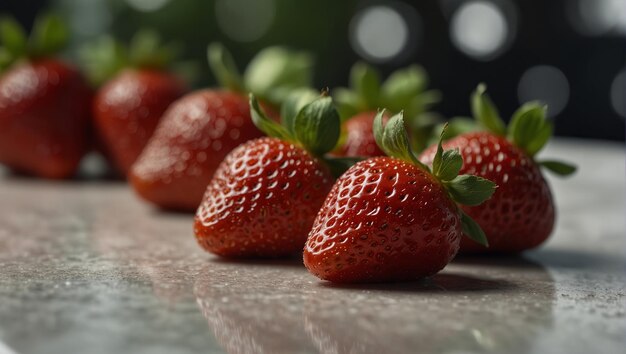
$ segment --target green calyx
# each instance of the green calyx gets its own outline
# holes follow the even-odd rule
[[[391,117],[387,124],[383,127],[383,117],[384,111],[380,110],[375,119],[373,129],[377,144],[386,154],[413,164],[432,174],[443,186],[452,200],[459,204],[473,206],[480,204],[491,197],[495,191],[497,185],[486,179],[472,175],[458,175],[463,165],[463,159],[458,149],[444,151],[442,145],[442,139],[447,128],[445,126],[439,141],[436,153],[434,157],[431,170],[417,159],[409,143],[408,134],[404,126],[403,118],[401,113]],[[477,242],[487,246],[487,239],[480,226],[467,215],[461,211],[462,215],[462,222],[464,233]]]
[[[138,31],[131,39],[128,45],[123,44],[109,35],[102,36],[93,42],[82,47],[79,52],[80,59],[89,79],[95,86],[99,86],[123,69],[128,67],[140,69],[165,70],[170,69],[186,79],[191,79],[193,69],[191,63],[173,63],[180,51],[178,43],[170,43],[164,44],[156,31],[146,29]]]
[[[406,129],[402,111],[394,116],[390,117],[386,125],[383,125],[383,118],[385,113],[384,109],[378,111],[373,124],[373,133],[377,144],[386,155],[406,161],[416,165],[429,172],[428,167],[419,161],[411,145],[408,133]]]
[[[426,111],[440,100],[440,92],[433,90],[427,90],[428,80],[427,74],[421,66],[415,65],[395,71],[383,82],[378,71],[369,65],[359,62],[353,66],[350,75],[350,88],[338,88],[333,91],[333,95],[337,101],[340,114],[344,121],[361,112],[373,111],[380,107],[385,107],[390,113],[395,114],[402,111],[412,138],[411,143],[416,151],[420,151],[427,146],[427,140],[433,129],[440,120],[439,116]]]
[[[335,177],[338,177],[351,166],[361,160],[357,158],[338,158],[325,155],[334,148],[339,138],[340,126],[340,119],[331,97],[328,96],[327,91],[323,91],[321,95],[310,89],[300,89],[293,92],[286,97],[282,106],[280,123],[273,120],[265,114],[255,96],[250,93],[250,102],[251,116],[254,123],[266,135],[290,142],[302,147],[314,156],[325,162]]]
[[[547,106],[534,101],[523,104],[513,115],[508,126],[504,122],[500,116],[496,107],[489,97],[486,93],[486,85],[481,83],[474,92],[471,97],[471,107],[474,118],[478,123],[483,128],[497,135],[504,136],[515,145],[527,153],[530,157],[534,157],[547,143],[552,136],[553,132],[553,126],[551,122],[546,119]],[[577,170],[575,166],[564,162],[550,161],[548,162],[539,164],[557,174],[563,176],[571,174]]]
[[[321,96],[312,97],[310,92],[302,91],[288,97],[283,108],[283,114],[281,124],[268,117],[261,108],[258,101],[254,95],[250,93],[250,104],[252,120],[257,127],[267,135],[298,144],[315,156],[320,157],[333,149],[339,137],[340,123],[339,116],[331,98],[323,92]]]
[[[382,83],[380,75],[373,67],[362,62],[358,62],[352,67],[350,75],[350,88],[337,88],[334,92],[342,118],[347,119],[360,112],[375,110],[379,107],[385,107],[392,113],[403,111],[406,116],[412,119],[425,111],[440,100],[440,95],[438,91],[431,90],[427,91],[428,77],[425,71],[421,66],[415,65],[401,69],[393,73]]]
[[[291,51],[281,47],[269,47],[258,53],[250,62],[242,76],[238,70],[232,56],[222,44],[212,43],[207,50],[209,64],[219,84],[232,91],[242,93],[251,93],[262,100],[277,105],[282,103],[294,91],[311,86],[313,62],[309,54],[303,52]]]
[[[69,33],[67,28],[63,22],[57,15],[47,14],[42,16],[38,16],[29,37],[22,26],[13,17],[4,17],[0,18],[0,72],[6,69],[19,60],[25,58],[38,58],[54,55],[64,47],[67,41]]]

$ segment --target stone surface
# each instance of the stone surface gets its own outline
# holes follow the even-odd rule
[[[554,143],[541,156],[566,156],[581,167],[577,176],[564,180],[550,179],[556,195],[559,213],[558,228],[545,247],[516,258],[459,258],[437,276],[420,282],[390,285],[338,286],[320,281],[306,272],[299,259],[280,261],[230,262],[215,258],[198,249],[192,236],[192,216],[163,213],[139,202],[124,183],[88,181],[46,182],[3,175],[0,180],[0,353],[318,353],[444,352],[449,353],[493,352],[532,353],[562,352],[573,353],[622,353],[626,336],[626,270],[624,147],[616,144],[569,141]]]

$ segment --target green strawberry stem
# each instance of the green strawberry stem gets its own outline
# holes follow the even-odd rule
[[[10,17],[4,17],[0,18],[0,62],[0,72],[4,71],[16,62],[22,59],[33,59],[55,55],[66,45],[69,32],[63,21],[58,16],[51,14],[37,16],[29,38],[23,27],[14,19]]]
[[[474,118],[481,126],[494,134],[501,136],[506,136],[509,141],[524,151],[533,159],[539,151],[543,149],[553,134],[553,127],[551,122],[546,119],[547,106],[534,101],[523,104],[513,115],[510,122],[507,126],[501,118],[495,105],[486,93],[486,84],[480,83],[471,98],[471,105]],[[576,168],[574,165],[560,161],[548,161],[545,163],[540,163],[540,165],[560,176],[566,176],[575,172]]]
[[[333,174],[337,177],[360,159],[353,158],[336,158],[327,155],[335,146],[339,137],[340,123],[340,118],[331,98],[325,90],[321,95],[312,96],[309,90],[296,92],[286,99],[285,104],[289,106],[284,108],[281,123],[277,123],[266,115],[260,106],[258,101],[254,95],[250,94],[251,117],[255,125],[268,136],[273,137],[296,144],[326,163]]]
[[[179,45],[175,43],[163,44],[158,33],[152,30],[139,30],[131,39],[128,45],[123,44],[109,35],[105,35],[82,47],[79,52],[82,65],[89,79],[94,86],[99,86],[113,77],[123,69],[129,67],[140,69],[163,70],[171,70],[189,82],[193,81],[193,69],[188,73],[183,73],[177,69],[178,63],[174,62],[180,51]],[[193,65],[189,65],[185,69],[193,68]]]
[[[442,147],[442,141],[446,128],[445,126],[440,137],[436,153],[433,161],[432,170],[418,160],[409,143],[408,134],[404,125],[402,112],[391,117],[384,127],[383,120],[384,110],[380,110],[375,118],[373,128],[376,141],[379,147],[389,156],[400,159],[413,164],[434,176],[446,190],[450,198],[458,204],[472,206],[478,205],[491,197],[495,191],[497,185],[486,179],[472,175],[458,175],[463,165],[463,159],[458,149],[444,151]],[[475,241],[487,246],[487,239],[480,226],[459,208],[462,218],[462,224],[465,234]]]
[[[212,43],[208,48],[208,56],[209,64],[220,86],[232,91],[240,93],[252,93],[261,100],[276,105],[280,105],[295,91],[306,89],[312,84],[312,60],[309,54],[302,52],[292,51],[279,47],[269,47],[258,53],[250,62],[242,76],[238,70],[232,56],[224,46],[218,43]]]

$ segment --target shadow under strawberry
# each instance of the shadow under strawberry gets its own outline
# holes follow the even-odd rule
[[[482,270],[480,266],[470,266],[471,270],[455,267],[430,279],[412,283],[394,284],[366,284],[345,286],[323,283],[318,285],[319,290],[314,296],[308,297],[305,306],[304,329],[321,353],[379,353],[392,351],[396,353],[435,352],[482,352],[497,353],[530,350],[537,336],[550,329],[554,322],[552,309],[555,301],[555,286],[550,274],[540,265],[532,272],[527,271],[530,266],[521,262],[519,267],[497,267],[485,276],[475,275]]]
[[[495,291],[504,292],[517,290],[518,286],[506,280],[498,280],[448,272],[439,273],[431,277],[410,282],[384,283],[341,283],[323,282],[319,283],[320,286],[335,289],[358,290],[367,290],[389,292],[426,293],[451,292],[491,292]]]

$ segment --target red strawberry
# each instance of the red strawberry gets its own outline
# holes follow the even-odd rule
[[[80,73],[73,66],[51,57],[61,47],[64,41],[65,28],[57,17],[46,17],[37,20],[30,42],[31,46],[27,47],[26,38],[20,26],[12,20],[6,18],[0,25],[0,34],[4,47],[0,48],[8,57],[9,61],[0,63],[0,70],[7,69],[0,77],[0,162],[17,171],[45,178],[65,178],[73,175],[87,148],[87,135],[89,120],[89,108],[91,93],[88,86]]]
[[[194,231],[199,244],[208,251],[224,257],[276,257],[294,254],[301,251],[316,214],[329,191],[334,180],[322,155],[334,147],[339,134],[339,117],[329,97],[324,97],[304,106],[295,117],[286,117],[285,121],[293,120],[292,129],[286,129],[264,116],[255,100],[251,100],[252,114],[258,127],[274,137],[252,140],[232,151],[220,165],[206,191],[203,202],[196,213]]]
[[[202,247],[211,252],[225,257],[268,256],[278,256],[295,253],[301,250],[314,218],[332,185],[333,179],[327,167],[305,150],[291,143],[274,138],[260,138],[243,144],[229,154],[215,174],[205,194],[203,203],[198,211],[195,226],[195,233]]]
[[[383,106],[388,108],[395,113],[403,111],[405,116],[410,118],[409,125],[416,142],[423,142],[433,126],[430,115],[423,114],[431,105],[439,101],[439,93],[435,91],[424,91],[428,80],[427,75],[421,67],[415,66],[394,72],[381,86],[379,74],[371,67],[363,63],[358,63],[353,66],[350,77],[351,89],[340,88],[335,91],[336,96],[344,123],[342,127],[343,133],[343,138],[335,154],[339,156],[359,156],[363,157],[384,156],[384,152],[377,146],[372,133],[372,125],[376,112],[377,107]],[[424,146],[419,145],[417,149],[422,150]]]
[[[540,150],[550,137],[552,130],[551,124],[545,120],[545,107],[534,103],[525,104],[515,113],[509,127],[509,138],[504,137],[505,128],[489,98],[484,94],[485,88],[482,84],[474,95],[472,102],[474,114],[477,120],[497,133],[483,132],[464,133],[444,143],[446,149],[458,148],[465,162],[461,172],[478,175],[495,182],[499,187],[491,199],[478,206],[463,206],[464,211],[480,224],[487,236],[490,247],[486,248],[478,244],[466,241],[462,242],[462,252],[519,252],[536,247],[545,241],[553,230],[555,219],[555,209],[550,189],[540,170],[541,163],[534,162],[533,156]],[[565,174],[573,173],[573,167],[560,163],[550,161],[543,165]],[[422,154],[421,159],[426,163],[431,163],[437,147],[433,146]]]
[[[83,54],[92,73],[93,81],[101,83],[106,78],[106,83],[98,90],[93,103],[93,114],[98,135],[103,141],[106,152],[119,171],[126,175],[153,133],[162,115],[172,102],[184,94],[186,86],[181,79],[168,71],[166,66],[172,58],[171,52],[167,46],[156,47],[160,43],[155,33],[143,31],[138,33],[131,42],[128,54],[111,39],[105,38],[93,48],[86,48]],[[113,52],[99,63],[94,56],[102,56],[103,51]],[[107,70],[103,66],[113,67]]]
[[[232,59],[221,46],[213,45],[209,47],[209,62],[219,81],[230,90],[202,90],[191,93],[174,102],[164,115],[153,136],[131,170],[129,178],[136,192],[145,199],[163,208],[192,211],[197,208],[209,182],[219,164],[232,149],[249,140],[263,135],[252,123],[247,99],[244,93],[247,87],[256,85],[251,76],[259,75],[257,70],[267,71],[267,65],[276,65],[279,58],[272,56],[260,62],[257,57],[250,66],[255,69],[246,71],[245,84],[234,67]],[[289,75],[296,79],[308,75],[309,67],[300,63],[309,59],[296,53],[289,53],[282,51],[282,55],[292,59],[272,75]],[[263,93],[267,103],[283,98],[272,89]],[[267,57],[268,51],[259,53],[260,58]],[[297,71],[292,67],[298,63]],[[270,54],[278,49],[272,48]],[[284,83],[291,84],[291,80]]]
[[[129,178],[136,192],[145,199],[159,206],[171,209],[190,210],[197,208],[208,183],[216,169],[227,154],[241,143],[261,136],[261,132],[255,127],[250,117],[248,102],[239,94],[226,91],[202,90],[187,95],[173,103],[164,115],[160,124],[132,169]]]
[[[344,123],[345,141],[340,147],[336,155],[343,156],[365,156],[369,157],[378,156],[385,156],[384,152],[377,145],[373,135],[372,125],[376,115],[375,111],[359,113]]]
[[[484,235],[472,220],[462,213],[454,202],[477,205],[493,194],[494,184],[478,177],[458,174],[463,162],[457,151],[438,151],[436,163],[432,173],[416,159],[411,149],[401,114],[393,116],[384,129],[381,112],[377,115],[374,125],[374,132],[378,145],[392,157],[376,157],[357,163],[338,179],[319,212],[304,248],[304,263],[311,273],[322,279],[337,282],[369,282],[410,280],[432,275],[444,268],[457,253],[461,237],[465,231],[476,240],[481,241]]]

